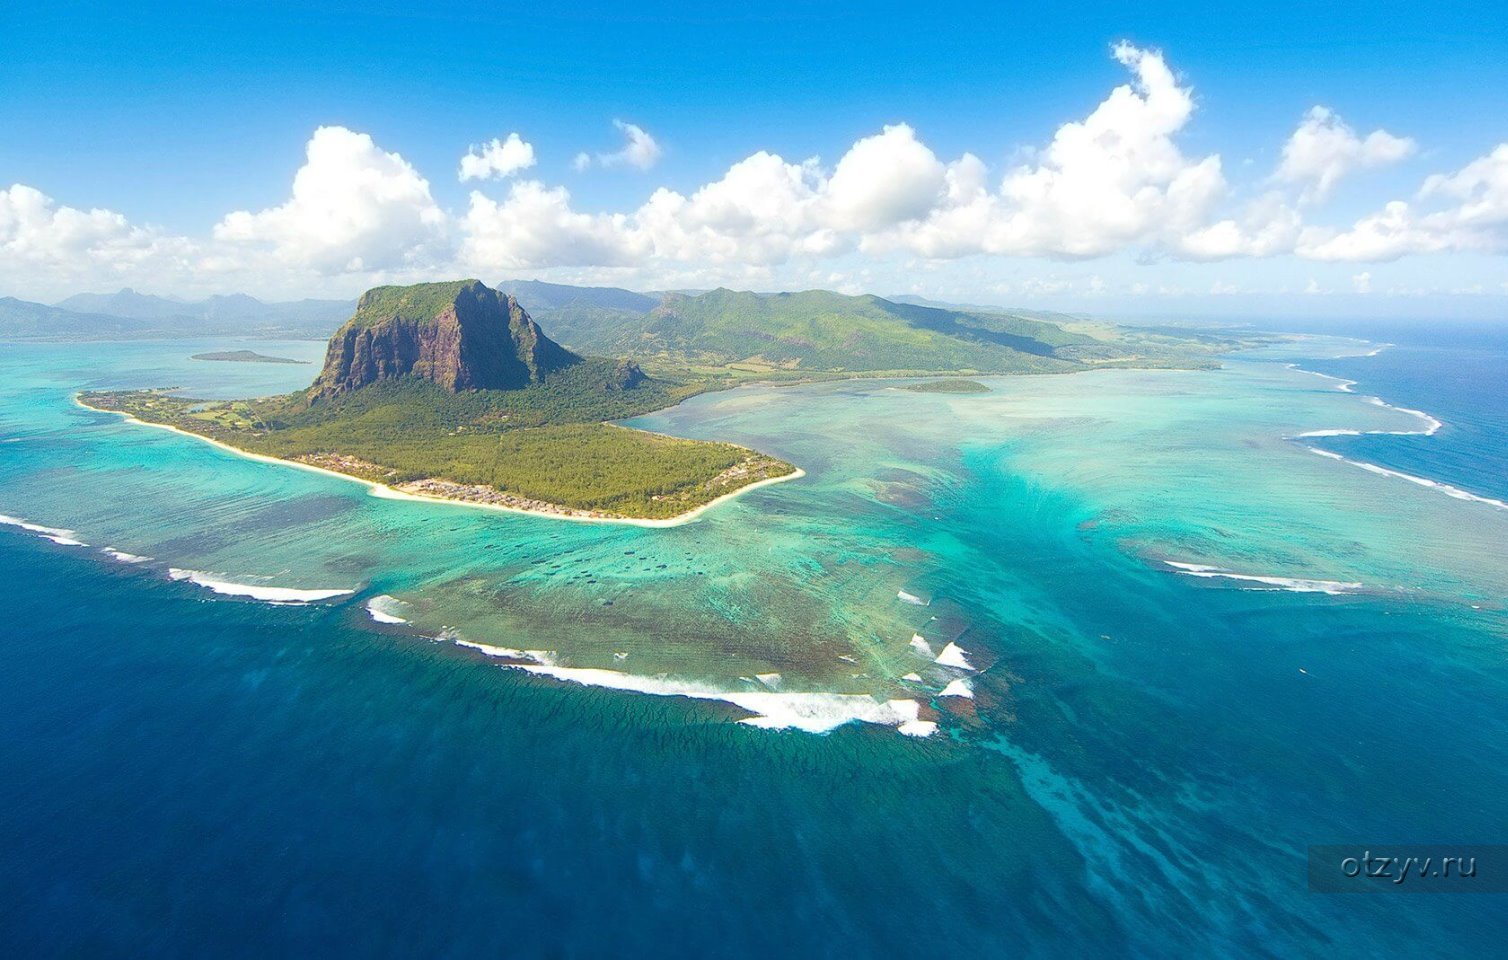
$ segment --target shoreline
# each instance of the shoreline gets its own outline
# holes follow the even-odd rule
[[[706,510],[758,488],[804,477],[806,472],[798,466],[789,474],[759,480],[719,496],[690,510],[669,518],[642,518],[577,515],[550,512],[496,504],[422,495],[402,491],[382,483],[310,464],[240,449],[220,440],[170,425],[141,420],[128,412],[97,408],[85,403],[76,391],[72,401],[79,407],[96,412],[119,416],[126,423],[161,429],[206,443],[237,456],[266,463],[296,468],[367,486],[369,495],[381,499],[437,504],[507,513],[568,522],[614,524],[653,528],[669,528],[696,521]]]

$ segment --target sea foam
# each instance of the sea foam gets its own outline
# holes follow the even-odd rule
[[[1449,484],[1387,468],[1369,462],[1351,459],[1339,454],[1313,447],[1306,447],[1311,453],[1357,467],[1377,475],[1406,481],[1422,487],[1432,489],[1458,500],[1479,503],[1508,511],[1508,502],[1472,493]]]
[[[1479,503],[1501,509],[1508,509],[1508,502],[1472,493],[1447,483],[1394,470],[1364,461],[1351,459],[1334,452],[1310,446],[1305,448],[1315,454],[1354,466],[1380,476],[1404,480],[1419,486],[1432,489],[1458,500]],[[1423,422],[1423,430],[1391,430],[1319,429],[1297,434],[1294,439],[1308,439],[1341,436],[1381,435],[1404,436],[1433,436],[1446,425],[1437,418],[1423,411],[1391,404],[1379,397],[1369,395],[1364,399],[1372,405],[1410,415]],[[1334,380],[1341,379],[1299,368],[1290,363],[1289,368]],[[1348,392],[1355,381],[1343,381],[1340,388]],[[1373,356],[1389,345],[1384,345],[1366,356]]]
[[[384,594],[371,598],[365,606],[369,616],[374,622],[391,625],[408,623],[407,619],[400,615],[400,611],[406,610],[408,604],[389,595]]]
[[[1258,584],[1258,587],[1247,589],[1266,589],[1305,593],[1319,593],[1338,595],[1363,589],[1363,584],[1356,582],[1346,582],[1247,574],[1232,571],[1211,565],[1170,561],[1163,562],[1183,575],[1212,579],[1225,579]]]
[[[941,665],[971,671],[975,669],[967,658],[967,652],[953,642],[949,642],[933,661]]]
[[[76,538],[75,531],[36,524],[16,517],[0,514],[0,524],[15,526],[21,529],[37,534],[43,538],[64,546],[88,546]]]
[[[148,562],[152,558],[133,554],[110,547],[103,547],[101,552],[122,563],[137,564]]]
[[[765,729],[791,729],[823,734],[849,723],[859,722],[892,727],[904,735],[923,737],[935,732],[936,722],[920,719],[920,702],[908,699],[879,700],[869,695],[813,692],[782,692],[755,690],[729,691],[698,682],[666,676],[641,676],[608,669],[567,667],[540,663],[516,663],[512,668],[566,682],[601,688],[659,696],[673,696],[732,704],[752,714],[738,722]],[[460,645],[475,648],[485,646],[459,640]],[[509,659],[525,659],[527,651],[510,651],[521,656]]]
[[[972,699],[974,695],[972,686],[967,679],[960,678],[950,681],[937,696],[942,697],[959,697]]]
[[[222,595],[248,598],[276,604],[304,604],[351,594],[355,591],[348,589],[307,589],[243,584],[221,579],[214,574],[171,567],[168,575],[174,580],[190,582]]]

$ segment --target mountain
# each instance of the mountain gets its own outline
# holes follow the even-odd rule
[[[516,298],[534,310],[556,310],[569,307],[601,309],[644,313],[658,305],[658,297],[619,288],[607,287],[583,287],[532,280],[510,280],[497,284],[496,289]]]
[[[140,294],[130,288],[124,288],[118,292],[110,294],[77,294],[57,303],[55,307],[72,312],[100,314],[140,320],[159,320],[168,318],[193,315],[193,305],[150,294]]]
[[[100,338],[137,336],[146,325],[140,321],[121,317],[71,311],[11,297],[2,297],[0,301],[0,339],[68,338],[93,337]]]
[[[615,313],[596,322],[559,323],[553,312],[541,311],[563,339],[577,349],[643,359],[723,365],[741,363],[816,372],[939,371],[1045,372],[1078,366],[1071,356],[1073,346],[1096,343],[1093,338],[1065,331],[1054,324],[1009,315],[965,312],[895,302],[872,296],[849,296],[818,290],[795,293],[761,294],[720,289],[697,295],[667,293],[656,307],[642,314]]]
[[[451,393],[481,389],[516,389],[543,382],[548,376],[584,360],[547,337],[512,296],[500,293],[475,280],[448,282],[374,288],[360,298],[355,314],[331,337],[323,370],[310,390],[310,399],[322,399],[354,391],[380,381],[412,377],[433,382]]]
[[[324,338],[351,313],[352,301],[308,299],[288,302],[264,302],[245,294],[218,295],[197,301],[183,301],[142,293],[126,288],[111,294],[77,294],[58,303],[55,307],[66,312],[121,318],[139,322],[130,328],[139,336],[179,337],[226,335],[309,337]],[[93,331],[82,329],[76,332],[52,334],[62,336],[89,336]]]

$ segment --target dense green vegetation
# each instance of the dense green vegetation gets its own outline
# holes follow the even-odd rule
[[[658,306],[660,297],[613,287],[593,287],[558,284],[534,280],[512,280],[498,283],[495,289],[513,296],[527,307],[531,312],[573,307],[601,308],[641,314]]]
[[[451,392],[417,377],[383,382],[313,405],[301,394],[247,401],[203,402],[151,390],[84,394],[83,403],[197,433],[251,452],[314,463],[394,486],[434,478],[458,484],[487,486],[511,496],[605,514],[651,518],[671,517],[758,479],[790,473],[792,466],[735,445],[669,438],[609,425],[601,421],[634,416],[678,402],[699,388],[650,380],[629,389],[614,389],[616,362],[592,358],[527,389]]]
[[[388,286],[373,288],[363,295],[359,301],[356,312],[348,323],[359,328],[395,319],[406,321],[425,321],[437,316],[453,305],[463,289],[479,282],[472,279],[398,286]]]
[[[966,394],[991,392],[989,387],[976,381],[961,379],[940,379],[924,381],[919,383],[906,385],[901,389],[916,392]]]
[[[621,309],[579,305],[538,312],[561,339],[581,350],[634,357],[648,362],[714,365],[749,364],[814,373],[986,371],[993,372],[1055,372],[1074,368],[1075,363],[1058,355],[1059,348],[1094,343],[1093,338],[1065,331],[1056,325],[1007,315],[983,315],[893,302],[872,296],[851,297],[822,290],[765,295],[721,289],[700,295],[668,294],[655,309],[637,315]]]
[[[701,391],[699,387],[646,378],[630,389],[620,389],[619,363],[601,358],[591,358],[558,371],[544,381],[523,389],[450,392],[432,382],[414,377],[373,383],[359,390],[311,404],[301,394],[246,403],[268,429],[293,430],[337,424],[348,430],[360,430],[363,424],[394,423],[402,430],[434,432],[462,428],[493,431],[566,423],[599,422],[636,416],[669,406]]]

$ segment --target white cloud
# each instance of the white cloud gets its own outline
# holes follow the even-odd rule
[[[562,266],[627,264],[643,252],[626,233],[622,215],[588,215],[571,210],[569,193],[562,187],[550,188],[535,180],[526,180],[513,183],[507,200],[499,204],[477,191],[471,194],[469,208],[460,226],[465,237],[460,250],[460,261],[471,272]]]
[[[1431,176],[1425,182],[1420,192],[1422,198],[1442,198],[1458,201],[1459,205],[1450,215],[1450,220],[1458,227],[1498,232],[1508,223],[1508,142],[1497,146],[1492,153],[1477,159],[1453,174]]]
[[[1391,200],[1379,211],[1362,218],[1344,232],[1318,227],[1307,229],[1298,246],[1300,255],[1321,260],[1356,261],[1390,261],[1407,255],[1446,252],[1473,252],[1496,253],[1508,250],[1508,142],[1453,173],[1427,177],[1414,202]]]
[[[795,165],[763,150],[733,165],[720,180],[703,186],[688,197],[661,187],[633,216],[635,228],[646,239],[657,258],[727,264],[742,262],[760,264],[781,263],[796,254],[824,255],[838,252],[840,237],[820,220],[818,207],[825,180],[815,159]]]
[[[1372,274],[1366,270],[1351,276],[1354,291],[1359,294],[1369,294],[1372,289]]]
[[[1188,231],[1175,243],[1179,253],[1189,260],[1209,261],[1240,257],[1267,257],[1291,252],[1302,230],[1302,219],[1298,212],[1289,206],[1281,194],[1270,192],[1249,204],[1240,220],[1230,218]]]
[[[161,276],[178,274],[196,253],[192,241],[133,224],[119,212],[98,208],[85,210],[63,205],[31,186],[15,184],[0,191],[0,282],[10,289],[27,289],[61,293],[76,292],[80,287],[127,282],[143,271]]]
[[[533,145],[521,139],[518,133],[512,132],[504,140],[496,138],[480,146],[473,145],[460,160],[458,174],[460,181],[507,177],[535,165],[536,159]]]
[[[651,135],[638,125],[615,119],[612,123],[624,134],[625,144],[619,151],[595,155],[595,162],[604,167],[627,165],[645,171],[653,167],[663,155],[663,149]],[[587,169],[593,161],[590,154],[579,152],[573,162],[574,168],[579,171]]]
[[[840,160],[826,186],[826,201],[833,227],[871,231],[887,228],[906,221],[918,220],[928,215],[942,199],[947,182],[945,168],[929,148],[920,142],[909,125],[885,126],[881,134],[858,140]]]
[[[1418,147],[1411,138],[1397,137],[1380,128],[1361,138],[1336,114],[1322,106],[1315,106],[1308,113],[1283,147],[1282,161],[1274,175],[1276,182],[1304,185],[1301,202],[1320,202],[1327,198],[1337,182],[1354,170],[1378,167],[1398,162],[1412,155]]]
[[[433,200],[428,183],[402,156],[379,149],[368,135],[337,126],[317,128],[306,147],[306,162],[294,176],[291,198],[281,205],[258,212],[239,211],[229,214],[214,228],[214,238],[225,243],[269,252],[280,261],[328,274],[371,271],[410,266],[428,261],[444,238],[446,216]]]
[[[457,167],[461,181],[514,180],[492,187],[503,199],[472,191],[463,211],[452,214],[438,206],[424,177],[400,155],[382,150],[365,134],[335,126],[314,131],[286,202],[264,210],[230,212],[207,238],[193,240],[129,222],[119,212],[69,208],[22,184],[0,193],[0,281],[29,285],[117,283],[302,291],[465,274],[494,277],[508,270],[559,270],[657,287],[742,283],[765,287],[804,282],[894,290],[935,270],[970,276],[976,289],[1019,296],[1091,295],[1126,289],[1138,294],[1189,295],[1228,290],[1191,264],[1169,265],[1178,282],[1125,283],[1011,276],[1003,258],[1213,261],[1291,256],[1324,261],[1385,261],[1413,254],[1508,251],[1508,143],[1454,171],[1429,177],[1412,198],[1390,202],[1346,227],[1305,222],[1315,207],[1347,174],[1410,156],[1415,143],[1380,130],[1362,137],[1324,108],[1313,108],[1286,143],[1279,168],[1233,205],[1219,154],[1186,154],[1180,144],[1196,112],[1193,92],[1157,52],[1121,43],[1111,52],[1131,75],[1082,118],[1062,123],[1041,148],[1022,151],[1001,171],[970,152],[944,160],[907,123],[894,123],[854,143],[831,164],[756,151],[694,190],[653,189],[642,202],[603,210],[577,210],[567,189],[518,176],[536,162],[533,147],[515,133],[470,148]],[[617,120],[626,142],[618,153],[576,156],[577,170],[600,164],[651,168],[663,151],[643,128]],[[1370,271],[1353,274],[1352,288],[1370,287]],[[1324,277],[1344,289],[1344,272]]]
[[[1206,222],[1209,212],[1227,191],[1218,154],[1192,160],[1184,156],[1173,139],[1187,125],[1194,107],[1191,89],[1180,84],[1159,53],[1121,43],[1112,48],[1115,58],[1133,72],[1133,82],[1116,88],[1086,119],[1063,124],[1035,161],[1008,171],[995,193],[988,189],[979,160],[967,154],[948,168],[946,197],[918,229],[905,231],[893,241],[926,257],[959,256],[977,252],[1078,258],[1099,256],[1136,244],[1169,245]]]

